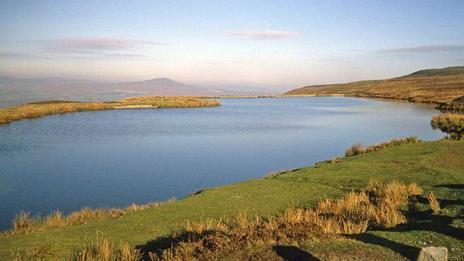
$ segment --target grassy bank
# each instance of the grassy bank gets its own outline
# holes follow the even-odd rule
[[[416,182],[424,191],[424,196],[433,191],[443,210],[441,215],[432,215],[430,209],[424,208],[416,218],[418,222],[407,223],[396,227],[370,231],[357,235],[345,236],[323,239],[317,238],[296,242],[292,245],[257,249],[248,249],[246,253],[260,257],[278,258],[284,255],[294,255],[313,256],[324,259],[335,259],[341,256],[361,259],[372,258],[383,260],[414,258],[420,248],[426,245],[438,245],[448,247],[451,260],[461,260],[464,247],[464,223],[462,219],[464,212],[464,142],[442,140],[401,145],[321,164],[316,167],[303,168],[265,178],[204,190],[182,200],[129,213],[117,218],[100,219],[81,224],[46,229],[36,232],[0,237],[0,256],[6,260],[11,259],[13,252],[27,249],[40,250],[53,259],[80,251],[86,243],[104,238],[116,243],[125,243],[151,250],[171,247],[173,231],[180,233],[190,224],[215,219],[235,219],[240,212],[252,217],[256,215],[264,218],[278,215],[290,207],[313,207],[323,199],[340,197],[352,191],[358,191],[367,185],[368,181],[373,179],[383,182],[395,180],[405,183]],[[418,202],[425,202],[424,207],[428,204],[426,198],[420,198]]]
[[[47,101],[31,103],[3,109],[0,109],[0,124],[4,124],[19,120],[42,117],[49,115],[83,111],[91,111],[117,109],[131,109],[154,108],[181,108],[204,107],[220,106],[221,105],[219,101],[203,99],[198,99],[194,97],[174,96],[144,96],[140,97],[128,98],[110,102],[87,102],[65,101]]]
[[[461,106],[464,95],[464,67],[447,67],[449,68],[424,70],[413,73],[412,74],[396,78],[381,80],[362,81],[340,84],[332,84],[312,86],[307,86],[289,91],[284,95],[333,95],[376,98],[398,99],[416,102],[431,103],[442,104],[442,109],[457,110],[464,107]]]

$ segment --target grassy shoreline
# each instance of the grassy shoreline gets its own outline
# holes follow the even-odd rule
[[[398,228],[368,232],[352,238],[330,239],[323,241],[301,243],[298,247],[319,257],[330,256],[328,249],[334,253],[342,254],[346,250],[343,245],[351,246],[364,254],[377,252],[388,257],[396,256],[408,258],[410,252],[432,242],[449,247],[451,260],[459,260],[464,246],[464,239],[448,231],[464,231],[464,225],[459,217],[464,212],[464,193],[460,187],[464,182],[464,142],[443,140],[400,145],[328,163],[286,172],[266,178],[252,180],[206,190],[181,200],[160,206],[130,213],[119,218],[98,220],[82,224],[46,229],[41,231],[7,237],[0,236],[0,255],[6,260],[11,259],[12,251],[17,250],[45,247],[50,250],[51,259],[68,255],[77,252],[86,242],[95,241],[96,233],[115,242],[125,242],[132,246],[144,246],[148,242],[170,238],[171,232],[182,230],[188,223],[205,221],[210,219],[233,218],[242,213],[252,217],[256,215],[264,218],[276,215],[291,207],[312,207],[323,199],[340,197],[348,192],[361,190],[371,178],[384,182],[395,180],[407,183],[416,182],[428,193],[433,192],[446,210],[448,214],[437,217],[429,223],[415,227],[408,226]],[[450,230],[439,230],[451,226]]]
[[[209,107],[219,106],[222,104],[218,101],[214,100],[203,99],[195,97],[179,96],[142,96],[107,102],[88,102],[66,101],[48,101],[36,102],[12,107],[8,108],[0,109],[0,124],[7,124],[16,121],[27,119],[37,118],[51,115],[67,113],[86,111],[111,110],[116,109],[140,109],[173,108],[186,108]]]

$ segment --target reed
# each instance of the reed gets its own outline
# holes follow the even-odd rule
[[[415,144],[421,142],[417,137],[406,137],[408,138],[393,139],[387,142],[385,142],[373,145],[366,147],[364,147],[361,143],[355,144],[348,148],[345,152],[345,156],[347,157],[359,155],[363,154],[382,150],[387,148],[399,146],[405,144]]]
[[[140,211],[148,208],[161,206],[161,205],[170,203],[175,201],[175,199],[171,199],[163,202],[155,202],[144,204],[133,204],[124,208],[106,208],[94,209],[86,207],[80,210],[72,212],[65,216],[58,210],[51,213],[43,217],[39,216],[32,216],[26,212],[21,212],[12,220],[12,229],[3,232],[4,235],[11,236],[18,234],[25,234],[40,231],[54,227],[62,227],[77,224],[84,224],[95,220],[114,219],[135,211]]]

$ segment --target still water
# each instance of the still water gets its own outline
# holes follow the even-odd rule
[[[430,120],[437,112],[431,106],[389,101],[334,97],[306,97],[302,98],[258,99],[223,99],[223,107],[190,109],[124,110],[74,113],[22,121],[0,126],[0,229],[9,228],[12,217],[22,209],[34,214],[45,214],[57,209],[66,213],[86,206],[95,207],[120,207],[135,203],[164,200],[173,197],[180,198],[203,188],[236,182],[265,176],[269,172],[311,165],[315,162],[343,154],[345,149],[353,143],[373,144],[396,137],[417,136],[422,139],[439,139],[443,134],[431,129]]]

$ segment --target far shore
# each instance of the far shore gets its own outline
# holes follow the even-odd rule
[[[68,101],[43,101],[30,103],[2,109],[0,109],[0,124],[6,124],[11,122],[26,119],[37,118],[50,115],[67,113],[85,111],[112,110],[115,109],[139,109],[172,108],[195,108],[221,106],[220,102],[216,100],[204,99],[198,97],[184,96],[142,96],[107,102],[90,102]]]
[[[91,102],[69,101],[41,101],[24,104],[6,108],[0,109],[0,125],[10,123],[13,121],[36,118],[57,114],[86,111],[110,110],[119,109],[146,109],[169,108],[191,108],[212,107],[221,106],[221,103],[215,99],[249,99],[272,98],[312,97],[348,97],[359,98],[382,99],[405,101],[416,103],[431,104],[437,105],[437,109],[444,108],[448,108],[452,105],[430,100],[418,100],[395,97],[368,95],[350,95],[339,93],[324,94],[293,94],[271,95],[235,95],[213,96],[148,96],[132,97],[114,101],[106,102]]]

